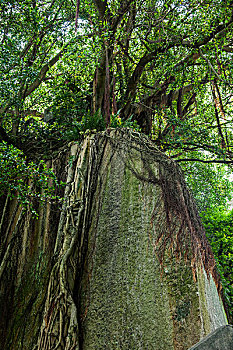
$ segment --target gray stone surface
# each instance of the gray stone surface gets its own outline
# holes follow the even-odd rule
[[[190,348],[189,350],[233,350],[233,326],[229,325],[224,326],[220,327],[199,342],[195,345]]]
[[[166,268],[162,277],[160,267],[156,254],[156,243],[158,234],[166,230],[166,214],[161,200],[162,196],[161,189],[156,182],[150,181],[152,174],[156,180],[160,173],[159,164],[155,159],[156,150],[146,153],[135,143],[129,139],[127,143],[123,142],[121,148],[113,147],[110,141],[103,149],[102,162],[98,167],[98,174],[96,190],[93,196],[90,218],[87,250],[84,271],[81,283],[79,300],[80,304],[82,343],[81,350],[186,350],[205,336],[219,327],[228,324],[225,315],[214,281],[211,276],[207,277],[205,272],[200,265],[197,269],[197,283],[194,282],[193,273],[190,262],[176,259],[166,261]],[[109,134],[113,137],[112,141],[119,145],[120,141],[116,141],[118,136],[114,134]],[[162,158],[160,153],[156,159]]]

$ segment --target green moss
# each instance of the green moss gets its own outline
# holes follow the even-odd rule
[[[42,253],[34,257],[34,263],[30,264],[27,268],[25,266],[25,273],[18,287],[15,291],[15,295],[14,302],[12,306],[13,310],[12,318],[13,322],[8,326],[8,335],[5,350],[17,350],[21,349],[24,350],[29,349],[31,350],[36,343],[38,334],[40,328],[47,289],[50,274],[50,270],[45,256]]]
[[[161,188],[149,181],[144,181],[143,177],[148,177],[148,170],[141,158],[140,152],[133,151],[125,164],[122,154],[114,153],[109,145],[105,150],[102,166],[98,169],[99,173],[97,188],[93,201],[93,210],[90,216],[92,220],[89,233],[89,242],[81,289],[81,318],[82,350],[98,349],[115,350],[147,349],[172,350],[186,350],[201,339],[202,333],[202,314],[200,310],[200,297],[198,289],[198,284],[194,282],[190,263],[170,258],[165,262],[164,274],[161,279],[161,270],[155,252],[155,243],[159,231],[164,229],[165,216],[163,211],[153,222],[153,230],[150,224],[153,210],[161,197]],[[210,319],[209,314],[209,305],[206,316],[206,323]],[[155,164],[153,170],[156,174]]]
[[[88,285],[83,286],[83,301],[82,312],[85,316],[83,320],[83,349],[137,349],[159,349],[164,350],[172,348],[172,323],[167,311],[170,307],[165,285],[160,282],[160,270],[152,247],[148,241],[150,216],[150,209],[156,195],[148,184],[144,186],[139,180],[134,177],[129,169],[125,168],[124,163],[118,158],[112,157],[111,166],[106,172],[107,178],[101,180],[106,184],[102,198],[98,198],[102,203],[97,230],[92,230],[89,250],[91,256],[87,273],[91,271],[91,275]],[[138,169],[142,167],[139,163]]]
[[[165,272],[168,289],[170,304],[170,308],[172,313],[173,325],[173,337],[174,349],[185,350],[187,349],[200,340],[200,326],[201,324],[199,312],[198,286],[193,279],[191,267],[182,260],[178,261],[174,259],[174,260],[168,262]]]

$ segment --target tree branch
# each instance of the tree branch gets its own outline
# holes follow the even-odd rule
[[[99,14],[101,19],[104,19],[106,14],[109,14],[110,12],[108,7],[107,6],[107,0],[93,0],[93,2],[98,11]]]
[[[62,50],[55,55],[49,62],[42,67],[38,76],[34,82],[27,88],[26,89],[23,95],[26,97],[36,90],[44,80],[48,71],[49,71],[51,67],[55,65],[60,58],[61,58],[64,53],[65,49],[67,48],[70,43],[67,43]]]
[[[178,159],[174,161],[177,162],[187,162],[191,161],[205,163],[212,163],[229,164],[233,164],[233,160],[231,161],[214,159],[212,160],[204,160],[197,158],[181,158],[183,159]]]

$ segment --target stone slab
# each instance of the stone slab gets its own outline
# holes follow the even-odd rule
[[[189,350],[233,350],[233,326],[229,325],[228,325],[223,326],[218,328],[200,341],[196,345],[192,346]]]

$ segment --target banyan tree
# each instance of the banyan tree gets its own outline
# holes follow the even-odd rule
[[[48,203],[38,205],[39,219],[33,217],[30,211],[23,210],[20,203],[8,197],[1,198],[0,273],[0,339],[1,349],[8,350],[102,350],[131,350],[135,349],[162,350],[187,350],[210,332],[227,323],[220,296],[221,289],[212,252],[208,243],[193,199],[186,186],[182,172],[175,162],[157,149],[147,137],[127,129],[107,129],[105,132],[88,134],[81,143],[73,142],[54,157],[50,164],[56,175],[66,183],[62,195],[64,199],[62,205]]]

